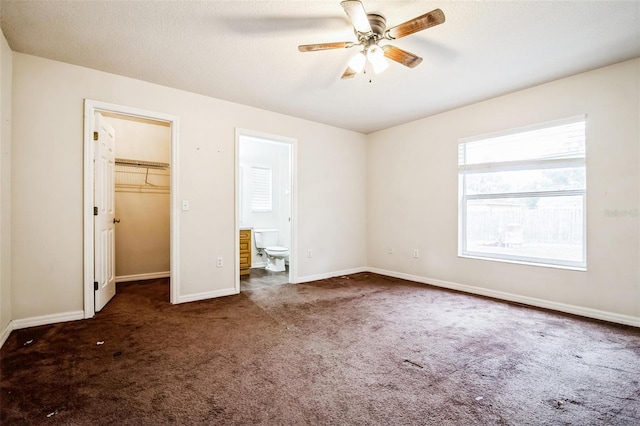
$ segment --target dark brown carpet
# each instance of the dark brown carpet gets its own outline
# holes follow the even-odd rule
[[[276,286],[219,299],[173,306],[168,303],[168,283],[161,280],[121,285],[115,298],[95,319],[14,331],[1,350],[1,424],[102,425],[206,424],[325,425],[640,425],[640,329],[591,321],[365,273],[304,284]]]

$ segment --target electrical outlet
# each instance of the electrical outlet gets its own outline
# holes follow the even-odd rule
[[[223,267],[223,257],[218,257],[217,259],[216,266],[219,268]]]
[[[307,254],[307,258],[312,258],[312,250],[310,249],[308,249]]]
[[[189,200],[182,200],[182,210],[185,211],[189,211],[190,207],[190,205]]]
[[[413,253],[413,257],[415,258],[419,258],[419,251],[418,249],[414,249]]]
[[[391,248],[388,249],[388,253],[389,255],[393,254],[393,249]]]

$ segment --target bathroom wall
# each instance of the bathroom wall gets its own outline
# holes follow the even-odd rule
[[[290,182],[289,146],[281,143],[269,143],[257,138],[242,136],[240,140],[239,155],[241,179],[240,200],[240,226],[249,226],[254,229],[278,229],[278,240],[277,245],[289,248],[291,247],[290,232],[291,193]],[[255,212],[251,210],[251,166],[266,167],[271,168],[273,181],[272,204],[273,208],[271,212]],[[254,240],[252,250],[252,267],[259,267],[263,265],[265,260],[257,254]]]
[[[11,156],[11,137],[12,111],[11,107],[12,99],[12,53],[3,34],[0,31],[0,347],[11,330],[12,309],[11,304],[12,297],[11,284]]]
[[[143,188],[135,189],[116,186],[115,197],[115,217],[121,221],[116,224],[116,278],[118,282],[144,279],[169,275],[170,269],[170,190],[156,191]],[[116,136],[116,158],[170,163],[171,146],[171,132],[169,124],[120,115],[104,114],[107,120],[114,128]],[[157,184],[164,183],[156,180]]]
[[[284,149],[281,147],[279,154],[280,174],[281,172],[280,179],[281,184],[280,186],[279,221],[277,228],[279,231],[279,240],[278,245],[289,248],[291,247],[291,219],[290,214],[292,211],[292,207],[291,188],[289,183],[291,182],[291,173],[290,150]]]

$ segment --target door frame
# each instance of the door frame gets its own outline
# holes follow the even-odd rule
[[[291,246],[289,249],[289,283],[293,284],[296,283],[298,278],[296,249],[298,244],[297,239],[297,140],[298,139],[277,135],[235,127],[235,189],[234,193],[235,213],[234,221],[235,235],[234,255],[235,259],[235,289],[236,293],[240,293],[240,255],[239,251],[240,211],[240,141],[241,136],[259,138],[278,143],[288,144],[290,147],[290,181],[291,189],[290,224]]]
[[[94,287],[94,218],[93,214],[94,196],[94,184],[93,161],[94,154],[93,143],[93,133],[95,125],[95,112],[105,112],[169,123],[171,131],[170,201],[170,302],[173,304],[177,303],[180,292],[179,249],[179,215],[177,211],[179,204],[178,169],[179,159],[178,152],[179,120],[177,116],[120,105],[88,99],[84,99],[84,157],[83,180],[83,246],[84,257],[83,262],[84,318],[92,318],[95,314]]]

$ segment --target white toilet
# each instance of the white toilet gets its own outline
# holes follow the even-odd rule
[[[256,247],[259,254],[263,250],[267,254],[268,262],[265,269],[274,272],[281,272],[286,270],[285,264],[285,260],[288,260],[289,252],[288,248],[275,245],[277,243],[278,233],[278,229],[256,229],[254,232],[254,238]]]

